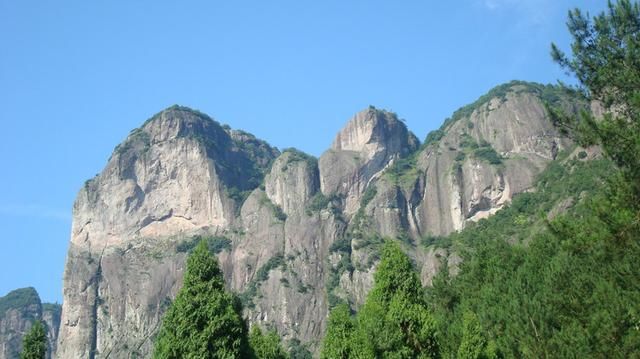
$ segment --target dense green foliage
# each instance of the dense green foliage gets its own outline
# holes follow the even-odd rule
[[[276,331],[270,331],[265,334],[262,331],[257,325],[254,325],[250,333],[249,342],[254,354],[257,359],[287,359],[290,357],[282,345],[280,338]]]
[[[443,137],[444,137],[445,133],[442,129],[438,129],[436,130],[430,131],[427,135],[424,142],[422,146],[426,147],[431,144],[436,143]]]
[[[156,343],[154,354],[154,358],[243,358],[249,355],[246,325],[241,315],[241,306],[238,299],[224,289],[224,280],[216,259],[209,250],[205,242],[201,240],[188,259],[183,286],[174,301],[165,315]]]
[[[161,328],[157,337],[153,358],[226,358],[285,359],[290,357],[282,345],[280,338],[275,331],[270,331],[265,334],[255,325],[248,336],[246,323],[242,317],[242,308],[239,298],[225,290],[223,277],[210,242],[204,237],[191,242],[196,244],[195,248],[187,247],[184,251],[189,252],[183,286],[175,299],[165,314]],[[268,277],[269,271],[285,263],[282,256],[275,256],[257,271],[257,281],[265,281]],[[254,283],[254,290],[258,290]],[[298,345],[302,353],[302,346]]]
[[[436,338],[435,323],[428,310],[423,290],[412,263],[395,242],[389,240],[383,247],[381,259],[374,277],[374,285],[365,302],[355,318],[351,317],[348,306],[344,304],[336,306],[331,313],[326,336],[322,347],[321,358],[430,358],[439,357],[439,350]]]
[[[20,359],[44,359],[46,354],[47,348],[47,340],[45,328],[44,324],[40,320],[35,320],[30,330],[27,334],[23,339],[23,349],[20,355]]]
[[[356,326],[350,312],[349,304],[341,303],[334,308],[330,313],[328,321],[328,330],[323,342],[321,357],[331,359],[347,359],[355,355],[352,351],[352,338],[354,330]]]
[[[307,215],[311,215],[312,213],[321,211],[323,209],[327,208],[330,202],[330,199],[325,196],[320,192],[317,192],[311,199],[308,206],[307,205],[306,211]]]
[[[460,137],[460,151],[455,159],[457,163],[464,160],[467,155],[472,155],[474,158],[485,161],[493,165],[498,165],[502,163],[502,157],[493,149],[489,143],[483,140],[479,143],[471,136],[467,133],[463,133]]]
[[[638,357],[640,350],[640,268],[640,155],[639,87],[640,12],[637,4],[619,1],[592,21],[577,10],[571,12],[568,25],[573,38],[573,58],[569,59],[554,46],[553,57],[577,77],[587,98],[601,100],[608,112],[598,122],[590,113],[584,112],[578,117],[549,105],[554,118],[583,143],[600,145],[609,160],[579,161],[584,155],[552,163],[537,181],[536,192],[517,195],[511,206],[449,238],[453,249],[464,257],[457,276],[450,277],[447,265],[436,277],[428,294],[437,323],[444,355],[454,357],[595,357],[618,358]]]
[[[312,355],[307,346],[302,344],[299,340],[294,338],[289,341],[289,354],[291,359],[312,359]]]
[[[223,251],[229,251],[231,248],[231,241],[229,238],[222,236],[205,236],[197,235],[179,243],[176,247],[176,252],[186,253],[190,253],[200,242],[204,242],[211,253],[217,254]]]
[[[494,353],[487,352],[487,348],[486,341],[484,337],[477,317],[473,312],[467,311],[463,316],[462,338],[457,353],[457,358],[462,359],[470,359],[491,358],[497,355]]]

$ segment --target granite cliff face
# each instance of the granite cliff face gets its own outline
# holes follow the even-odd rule
[[[39,296],[34,288],[24,288],[15,290],[0,298],[0,359],[13,359],[18,358],[22,349],[23,337],[29,332],[34,321],[39,320],[44,322],[47,333],[48,343],[47,358],[53,357],[51,354],[55,352],[60,318],[60,305],[56,304],[41,303]]]
[[[506,85],[459,112],[422,145],[395,114],[370,107],[354,116],[337,135],[330,149],[317,159],[292,149],[281,152],[249,134],[220,125],[201,112],[174,106],[153,117],[118,146],[102,173],[86,183],[75,201],[71,240],[64,278],[64,300],[57,358],[124,358],[149,355],[163,313],[180,287],[185,255],[197,240],[208,240],[217,253],[229,288],[240,294],[248,320],[276,328],[286,339],[296,338],[314,347],[323,332],[329,306],[342,299],[358,306],[370,287],[382,237],[397,238],[422,270],[422,282],[428,285],[445,258],[454,272],[459,259],[455,253],[420,244],[464,227],[465,223],[489,216],[510,201],[513,195],[528,190],[536,174],[570,143],[558,135],[546,115],[542,99],[549,94],[546,87],[517,83]]]

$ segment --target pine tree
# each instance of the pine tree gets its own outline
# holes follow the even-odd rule
[[[327,333],[322,343],[321,358],[332,359],[347,359],[352,357],[352,336],[355,328],[348,304],[343,303],[336,306],[331,312],[328,321]]]
[[[250,333],[249,342],[254,354],[257,359],[286,359],[290,357],[286,352],[281,343],[281,341],[276,331],[269,331],[266,335],[262,333],[262,330],[256,325],[254,325]]]
[[[439,357],[439,350],[435,330],[435,323],[428,309],[423,288],[411,261],[402,251],[397,243],[388,241],[383,248],[381,260],[374,276],[374,285],[357,317],[358,328],[355,337],[355,352],[364,357],[399,357],[432,358]]]
[[[477,359],[484,358],[483,353],[486,346],[486,342],[482,334],[481,327],[477,317],[472,311],[466,311],[463,318],[462,340],[458,350],[457,358],[462,359]]]
[[[615,3],[608,2],[608,11],[600,14],[592,20],[577,8],[570,12],[567,24],[570,33],[573,38],[571,58],[564,54],[556,45],[552,43],[552,58],[578,79],[580,89],[588,99],[600,101],[608,111],[601,120],[596,120],[592,114],[585,112],[578,118],[564,114],[560,111],[551,112],[559,123],[566,126],[586,144],[600,144],[608,156],[622,169],[629,180],[634,181],[635,194],[640,194],[640,130],[640,4],[626,0],[621,0]]]
[[[44,359],[46,354],[47,346],[47,339],[44,325],[40,320],[36,320],[33,324],[28,334],[24,337],[23,342],[23,349],[20,355],[20,359]]]
[[[188,259],[183,286],[166,314],[156,342],[153,358],[200,358],[247,358],[249,352],[246,326],[241,315],[241,306],[239,300],[233,295],[225,291],[223,277],[215,256],[211,254],[203,240],[195,249]]]

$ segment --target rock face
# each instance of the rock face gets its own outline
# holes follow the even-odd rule
[[[418,160],[423,171],[422,177],[424,182],[422,201],[415,212],[417,228],[421,234],[443,235],[462,228],[467,221],[476,221],[494,213],[510,200],[513,195],[524,191],[530,187],[534,178],[559,151],[567,148],[571,143],[566,139],[562,138],[546,118],[544,105],[537,96],[522,85],[516,85],[501,98],[494,97],[476,109],[467,117],[460,119],[446,128],[444,136],[421,153]]]
[[[23,338],[30,330],[35,320],[40,320],[44,321],[47,332],[48,342],[49,347],[47,353],[47,358],[50,358],[55,351],[60,319],[60,305],[56,304],[42,304],[37,292],[34,288],[25,288],[15,290],[0,298],[0,359],[11,359],[18,358],[22,349]]]
[[[205,115],[182,107],[172,107],[158,114],[130,134],[123,144],[117,147],[103,172],[85,184],[75,203],[71,240],[64,277],[64,302],[58,358],[122,357],[134,353],[149,353],[151,335],[157,330],[162,313],[180,286],[184,254],[175,251],[175,242],[199,232],[216,233],[233,228],[242,195],[255,188],[278,151],[248,134],[223,127]]]
[[[163,313],[180,287],[186,253],[196,240],[207,240],[214,244],[229,287],[240,295],[250,322],[272,327],[287,339],[297,338],[314,349],[324,330],[328,307],[343,299],[357,306],[369,290],[383,237],[398,238],[421,269],[423,283],[428,284],[445,258],[454,273],[460,258],[444,249],[421,245],[496,212],[516,194],[528,190],[536,174],[570,143],[558,135],[546,115],[542,100],[549,90],[539,85],[516,83],[503,86],[457,114],[420,147],[419,141],[393,113],[370,108],[355,115],[337,135],[330,149],[317,159],[292,149],[279,152],[254,136],[222,126],[200,112],[174,106],[153,117],[118,146],[102,173],[86,183],[75,201],[70,247],[64,277],[64,302],[57,354],[59,358],[123,358],[148,356]]]
[[[409,132],[404,124],[400,122],[395,114],[370,107],[370,108],[355,115],[337,135],[330,149],[321,156],[319,162],[321,185],[322,192],[326,195],[337,195],[342,197],[344,201],[344,212],[351,215],[358,209],[361,197],[371,180],[379,174],[394,159],[406,156],[417,149],[419,142],[415,136]]]

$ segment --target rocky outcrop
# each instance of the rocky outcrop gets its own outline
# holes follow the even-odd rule
[[[517,82],[498,87],[475,103],[460,110],[440,129],[430,134],[420,150],[407,157],[394,159],[382,175],[374,179],[368,186],[371,196],[361,203],[362,216],[357,216],[350,222],[352,245],[349,256],[356,269],[342,274],[341,287],[346,289],[337,291],[345,299],[360,302],[352,289],[372,281],[362,278],[371,276],[375,262],[368,259],[376,255],[378,236],[401,239],[406,245],[406,249],[421,269],[422,284],[428,285],[446,260],[449,264],[449,270],[454,274],[460,261],[458,254],[422,244],[437,243],[439,237],[461,229],[469,222],[488,217],[510,202],[514,195],[529,190],[535,178],[560,151],[570,148],[572,144],[555,129],[546,112],[545,101],[553,100],[552,106],[585,106],[578,102],[573,103],[552,87]]]
[[[372,179],[379,174],[395,159],[406,156],[417,149],[419,141],[393,113],[371,107],[355,115],[337,135],[330,149],[320,157],[319,162],[321,190],[325,196],[337,195],[341,197],[344,203],[344,212],[348,215],[353,214],[359,207],[361,197]]]
[[[0,359],[13,359],[18,358],[22,349],[23,338],[30,330],[34,321],[39,320],[44,322],[47,333],[48,343],[47,358],[50,358],[55,351],[60,317],[60,305],[56,304],[41,303],[39,296],[35,289],[30,287],[15,290],[0,298]]]
[[[444,134],[440,140],[429,146],[419,155],[418,162],[423,171],[424,185],[422,202],[415,212],[420,233],[424,235],[443,235],[462,228],[466,222],[479,220],[492,214],[510,201],[513,196],[530,188],[535,177],[560,151],[568,148],[570,141],[562,137],[549,120],[542,99],[523,85],[515,85],[501,97],[494,97],[480,105],[467,116],[462,117],[443,130]]]
[[[75,202],[71,241],[64,277],[64,302],[57,354],[61,358],[127,358],[133,355],[148,356],[163,313],[180,288],[185,257],[197,239],[211,241],[220,261],[228,287],[240,295],[248,320],[274,328],[287,339],[296,338],[315,347],[325,327],[328,308],[343,299],[356,306],[362,303],[372,283],[380,246],[386,236],[401,241],[406,251],[421,268],[422,280],[427,286],[446,260],[453,275],[460,260],[456,253],[430,244],[438,242],[437,238],[496,212],[516,194],[529,189],[536,174],[570,143],[558,134],[547,117],[543,101],[550,88],[518,83],[503,86],[460,111],[422,145],[395,114],[371,107],[355,115],[337,135],[332,145],[318,160],[295,149],[280,152],[249,134],[220,125],[200,112],[173,106],[150,119],[118,146],[102,173],[85,184]]]
[[[154,116],[140,128],[133,131],[123,143],[117,147],[102,173],[85,184],[75,201],[71,240],[64,277],[64,302],[58,354],[61,358],[123,357],[131,353],[149,353],[150,338],[158,328],[161,316],[180,286],[184,254],[175,250],[175,243],[198,233],[222,233],[233,226],[243,198],[259,185],[266,170],[279,152],[249,134],[221,126],[204,114],[185,108],[174,106]]]

